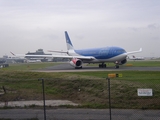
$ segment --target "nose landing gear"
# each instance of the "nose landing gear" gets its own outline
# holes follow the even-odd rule
[[[115,65],[115,68],[118,69],[119,67],[119,65]]]
[[[115,68],[118,69],[119,67],[119,62],[117,60],[115,63]]]
[[[103,64],[99,64],[99,68],[106,68],[106,64],[102,63]]]

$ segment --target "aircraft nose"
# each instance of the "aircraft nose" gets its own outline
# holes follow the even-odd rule
[[[125,59],[127,57],[127,53],[125,53],[122,55]]]

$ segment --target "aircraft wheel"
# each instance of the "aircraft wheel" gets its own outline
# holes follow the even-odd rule
[[[106,68],[106,64],[99,64],[99,68]]]
[[[102,64],[99,64],[99,68],[102,68]]]
[[[117,65],[114,67],[117,69],[120,67]]]

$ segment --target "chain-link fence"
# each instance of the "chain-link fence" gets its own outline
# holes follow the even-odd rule
[[[109,119],[109,102],[108,85],[108,81],[105,79],[93,77],[93,78],[81,77],[75,77],[58,78],[50,79],[44,78],[45,82],[45,90],[46,100],[69,100],[80,105],[75,106],[65,105],[60,105],[59,107],[77,109],[82,109],[86,109],[88,114],[88,119],[86,117],[86,113],[82,112],[79,120],[85,119],[88,120],[94,120],[98,118],[102,120]],[[118,79],[110,79],[110,89],[111,115],[113,120],[116,119],[146,120],[147,119],[152,120],[156,120],[160,119],[160,87],[159,80],[149,81],[143,80],[137,81]],[[36,79],[15,79],[11,79],[3,80],[1,78],[0,83],[1,88],[0,91],[0,102],[18,101],[41,100],[43,99],[42,94],[42,86],[41,82]],[[36,107],[38,106],[32,104],[29,108]],[[50,109],[55,108],[55,106],[49,105]],[[71,115],[69,119],[73,119]],[[26,105],[24,108],[28,108]],[[94,113],[91,111],[94,109]],[[65,114],[63,119],[65,120]],[[105,111],[100,111],[103,109]],[[101,114],[101,117],[98,115]],[[57,118],[58,120],[58,115]]]
[[[160,87],[159,80],[155,80],[151,82],[147,82],[144,78],[144,80],[136,81],[130,81],[118,80],[120,81],[114,80],[110,80],[110,90],[111,104],[112,114],[112,118],[117,119],[117,115],[115,114],[114,113],[116,108],[121,108],[117,111],[120,113],[123,112],[120,115],[119,119],[123,119],[138,120],[159,120],[160,118]],[[125,109],[126,111],[123,110]]]

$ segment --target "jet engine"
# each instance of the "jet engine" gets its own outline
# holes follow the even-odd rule
[[[70,65],[76,68],[82,68],[82,61],[80,59],[74,58],[70,61]]]

